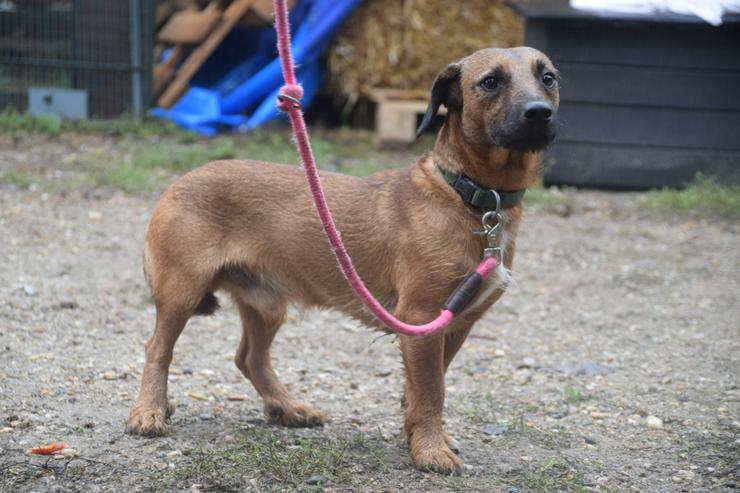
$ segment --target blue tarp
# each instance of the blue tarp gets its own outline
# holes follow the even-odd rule
[[[275,108],[276,95],[283,83],[279,61],[276,54],[274,28],[255,29],[236,28],[222,43],[191,81],[192,86],[171,109],[154,108],[151,113],[158,117],[166,118],[185,128],[207,135],[213,135],[222,130],[248,131],[266,122],[282,116]],[[361,0],[299,0],[290,13],[290,22],[293,33],[292,44],[293,56],[297,66],[297,77],[304,89],[303,105],[308,106],[320,88],[323,78],[321,55],[335,31],[348,14],[359,4]]]

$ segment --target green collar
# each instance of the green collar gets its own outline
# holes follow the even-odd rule
[[[509,191],[505,191],[489,189],[482,186],[477,183],[465,174],[448,171],[438,167],[438,169],[444,179],[460,196],[465,203],[476,209],[487,211],[492,211],[496,210],[497,203],[496,194],[500,197],[500,206],[502,210],[509,209],[521,203],[527,189]]]

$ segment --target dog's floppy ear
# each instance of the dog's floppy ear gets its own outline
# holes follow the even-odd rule
[[[462,94],[460,83],[461,67],[459,63],[453,63],[446,66],[436,77],[432,87],[430,101],[425,114],[416,134],[417,138],[423,132],[429,128],[437,114],[440,105],[445,105],[449,110],[459,110],[462,106]]]

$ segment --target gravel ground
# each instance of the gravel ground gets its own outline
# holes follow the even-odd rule
[[[259,398],[231,362],[240,332],[237,315],[228,305],[214,317],[193,319],[177,344],[170,381],[170,397],[178,403],[168,436],[156,440],[124,435],[125,418],[136,393],[143,362],[143,345],[153,329],[154,311],[141,273],[140,260],[144,230],[157,197],[102,190],[64,192],[0,185],[0,491],[336,490],[341,491],[733,491],[740,487],[739,273],[738,224],[730,220],[665,216],[639,208],[640,194],[566,192],[569,206],[556,211],[530,206],[518,244],[514,283],[503,298],[476,327],[447,374],[446,428],[461,444],[467,471],[459,478],[414,471],[399,435],[402,376],[396,339],[369,331],[334,312],[295,313],[273,346],[276,366],[286,384],[300,397],[329,412],[333,419],[324,429],[287,431],[264,424]],[[51,458],[29,455],[27,449],[52,440],[65,442],[71,452]],[[22,149],[0,150],[0,163],[9,167],[25,159]],[[65,149],[42,151],[41,163]]]

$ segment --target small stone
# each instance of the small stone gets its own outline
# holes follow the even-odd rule
[[[215,415],[212,413],[202,413],[198,415],[201,420],[210,420],[214,419]]]
[[[191,390],[187,392],[187,396],[191,398],[192,399],[203,401],[207,401],[208,400],[207,396],[200,392],[193,390]]]
[[[530,456],[529,456],[523,455],[525,456],[521,456],[520,459],[525,462],[530,462],[534,459]]]
[[[381,369],[383,370],[379,370],[376,374],[378,377],[382,377],[384,378],[390,376],[392,372],[390,369]]]
[[[586,443],[591,445],[595,445],[597,444],[597,440],[594,438],[590,436],[585,436],[584,439]]]
[[[508,428],[507,425],[487,425],[482,428],[483,433],[492,436],[500,436],[505,434]]]
[[[598,411],[594,411],[590,413],[590,417],[593,419],[598,420],[602,420],[607,418],[610,416],[609,413]]]
[[[118,376],[116,372],[112,370],[108,370],[103,374],[103,378],[106,380],[115,380],[119,377]]]
[[[183,454],[181,450],[174,450],[167,453],[166,456],[171,458],[172,457],[176,457],[183,456]]]
[[[580,375],[584,375],[590,377],[607,375],[615,371],[607,366],[596,363],[587,362],[581,365],[577,372]]]
[[[193,375],[193,369],[191,368],[184,368],[182,371],[183,374],[186,375],[190,376]]]
[[[242,394],[230,394],[232,395],[227,395],[226,399],[229,401],[242,401],[246,400],[246,395]]]
[[[661,429],[663,426],[663,422],[660,418],[650,415],[652,416],[648,416],[646,420],[646,424],[649,429]]]
[[[102,214],[99,211],[91,210],[88,213],[88,218],[92,220],[99,220],[102,218]]]
[[[34,297],[38,295],[38,291],[37,288],[32,285],[28,284],[30,285],[25,285],[23,286],[23,290],[27,296]]]
[[[63,457],[69,458],[74,457],[78,457],[80,456],[80,452],[74,449],[70,448],[66,448],[59,452],[59,454]]]
[[[506,354],[504,350],[500,349],[496,349],[494,352],[494,357],[497,358],[502,358],[506,356]]]
[[[311,485],[326,485],[331,481],[326,476],[320,475],[314,475],[305,481],[306,484]]]
[[[41,360],[50,361],[54,359],[56,355],[52,352],[46,352],[44,353],[40,353],[34,354],[30,356],[30,360],[33,361]]]
[[[11,427],[5,427],[1,429],[0,428],[0,433],[8,433],[13,431],[13,428]]]
[[[473,466],[469,464],[465,463],[463,466],[463,467],[466,471],[470,471],[473,470]]]
[[[516,368],[521,369],[526,369],[533,368],[536,366],[536,362],[534,358],[530,357],[524,357],[518,367]]]

